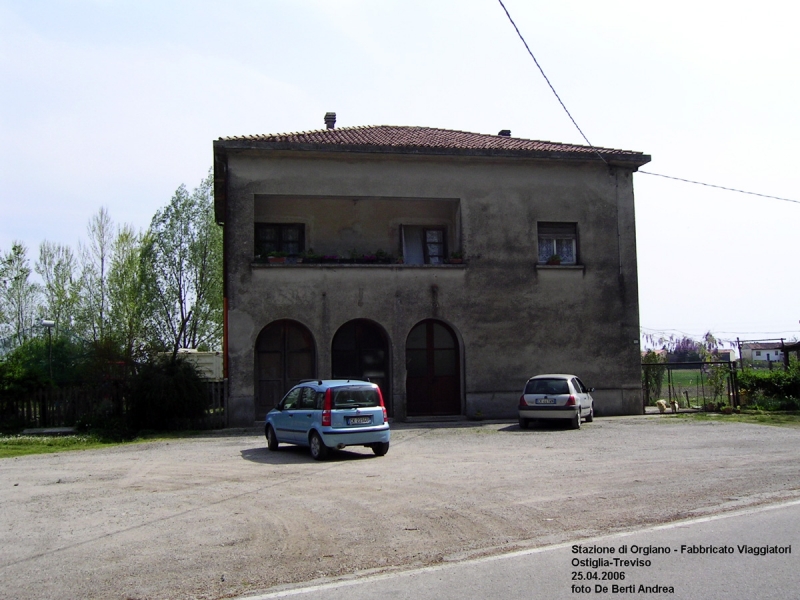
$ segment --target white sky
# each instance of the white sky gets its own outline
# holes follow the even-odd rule
[[[227,2],[146,0],[0,0],[0,250],[7,251],[13,239],[25,242],[33,262],[42,239],[78,246],[90,217],[105,205],[115,221],[144,228],[182,182],[193,189],[212,166],[212,140],[222,136],[321,129],[325,111],[337,112],[337,126],[390,124],[430,126],[493,134],[507,127],[515,137],[583,143],[536,69],[496,0],[231,0]],[[800,200],[800,178],[793,141],[800,136],[800,37],[796,32],[797,8],[786,2],[689,1],[504,0],[508,8],[557,91],[593,144],[642,151],[654,157],[644,170]],[[723,338],[792,337],[800,333],[800,280],[797,276],[799,204],[719,191],[639,174],[635,176],[641,315],[643,331],[698,335],[708,330]]]

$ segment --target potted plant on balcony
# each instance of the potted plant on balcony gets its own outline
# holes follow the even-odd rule
[[[320,260],[321,264],[322,263],[328,264],[339,263],[340,259],[338,255],[336,254],[332,254],[328,255],[323,255]]]
[[[272,251],[267,254],[268,262],[271,264],[280,264],[285,263],[288,253],[280,251]]]
[[[300,254],[300,257],[304,263],[311,264],[318,264],[321,260],[322,256],[314,252],[311,248],[306,251]]]
[[[454,252],[450,254],[450,258],[448,262],[451,264],[462,264],[463,262],[463,253],[461,252]]]
[[[372,254],[364,254],[359,258],[355,261],[364,264],[369,264],[376,263],[377,261],[377,256]]]
[[[548,265],[560,265],[561,263],[561,259],[560,255],[556,254],[552,254],[548,259],[546,263]]]
[[[379,249],[375,252],[376,262],[382,264],[391,264],[391,255],[381,249]]]
[[[396,264],[404,264],[404,256],[401,254],[397,256],[396,260]]]

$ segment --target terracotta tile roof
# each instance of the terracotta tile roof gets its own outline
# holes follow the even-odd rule
[[[742,342],[741,346],[743,349],[760,350],[766,350],[781,349],[781,343],[779,342],[762,343],[750,342]]]
[[[255,148],[283,150],[306,150],[435,154],[511,156],[599,160],[598,152],[605,158],[634,164],[638,166],[650,162],[650,157],[640,152],[524,139],[511,137],[415,126],[388,126],[382,125],[323,129],[314,131],[227,137],[221,138],[214,144],[228,149]]]

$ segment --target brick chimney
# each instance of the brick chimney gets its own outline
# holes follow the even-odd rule
[[[336,112],[326,112],[324,119],[327,129],[334,129],[336,120]]]

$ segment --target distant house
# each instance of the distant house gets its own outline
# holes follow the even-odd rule
[[[179,357],[194,365],[198,373],[204,381],[215,382],[219,382],[223,381],[223,366],[222,353],[218,351],[214,352],[200,352],[195,349],[180,348],[178,352]],[[171,353],[162,353],[163,356],[171,356]]]
[[[735,350],[729,349],[719,349],[716,353],[714,360],[720,361],[731,362],[736,361],[736,354]]]
[[[784,359],[781,342],[743,342],[741,345],[741,352],[743,360],[755,363],[761,362],[765,363],[783,361]]]
[[[639,317],[633,174],[651,158],[639,152],[513,138],[507,130],[491,135],[422,127],[382,126],[335,128],[335,113],[327,114],[326,129],[309,132],[228,137],[214,141],[215,210],[217,222],[224,227],[224,348],[228,386],[228,425],[243,426],[259,422],[291,386],[306,378],[369,378],[381,387],[390,415],[396,418],[514,417],[526,379],[541,372],[576,373],[592,388],[598,414],[638,414],[642,412],[639,345]]]

